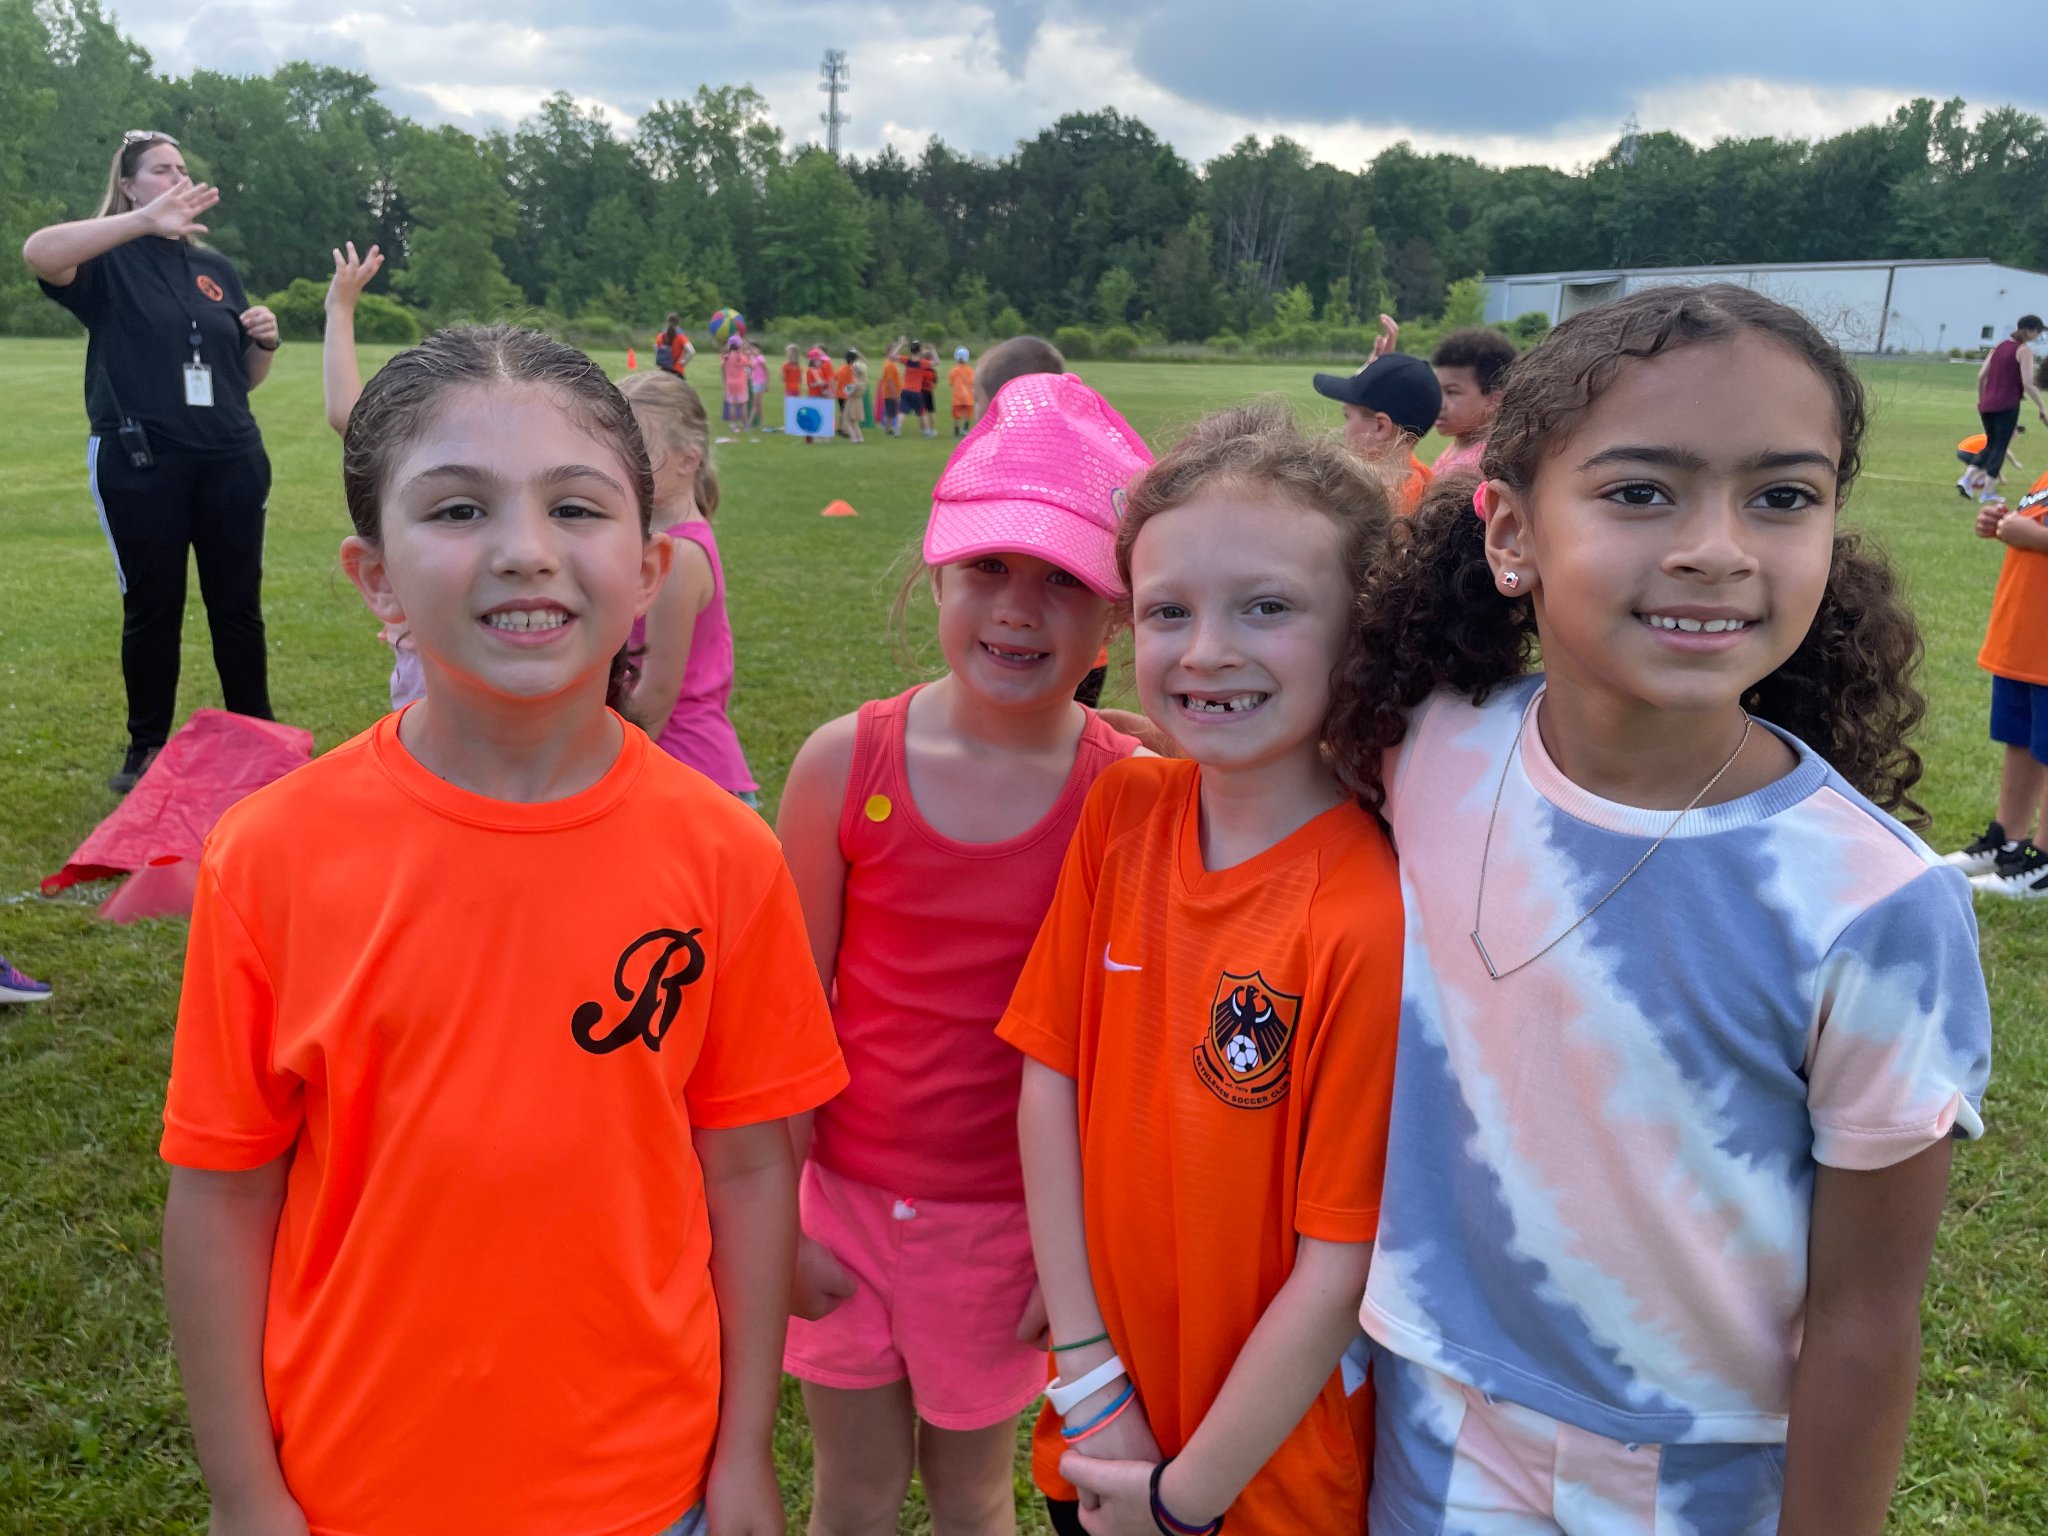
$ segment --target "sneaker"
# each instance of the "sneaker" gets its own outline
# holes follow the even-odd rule
[[[28,976],[11,965],[4,957],[0,957],[0,1003],[22,1003],[46,1001],[52,994],[51,986]]]
[[[2007,837],[2005,830],[1998,821],[1993,820],[1982,835],[1961,849],[1945,856],[1946,863],[1962,870],[1966,876],[1975,877],[1993,873],[2000,854],[2019,845]]]
[[[107,780],[109,790],[119,795],[124,795],[130,792],[160,752],[162,747],[143,747],[131,744],[127,751],[122,767]]]
[[[1992,873],[1975,877],[1970,883],[1978,892],[2019,900],[2048,899],[2048,855],[2030,840],[2022,840],[2011,850],[2001,852]]]

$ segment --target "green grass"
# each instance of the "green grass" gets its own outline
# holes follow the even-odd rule
[[[0,341],[0,395],[11,407],[0,443],[0,806],[0,951],[59,987],[52,1004],[0,1013],[0,1533],[200,1532],[205,1515],[161,1308],[156,1240],[165,1175],[154,1153],[184,936],[183,923],[100,924],[87,901],[44,902],[30,894],[114,803],[102,785],[122,749],[118,595],[83,479],[82,346],[71,342]],[[2048,910],[1979,904],[1999,1037],[1987,1140],[1962,1149],[1927,1302],[1927,1370],[1892,1529],[1909,1532],[2048,1532],[2048,1114],[2048,1032],[2043,1026]],[[814,724],[905,683],[885,622],[897,564],[914,541],[951,440],[871,440],[806,449],[774,437],[718,450],[726,498],[719,522],[740,661],[733,713],[771,805],[794,751]],[[1866,475],[1851,514],[1884,538],[1904,571],[1929,640],[1926,800],[1939,847],[1967,839],[1989,815],[1998,760],[1984,733],[1989,683],[1973,666],[1999,553],[1970,538],[1949,447],[1972,423],[1971,368],[1884,362],[1867,370],[1878,410]],[[257,399],[275,469],[265,597],[276,709],[330,747],[371,723],[383,709],[388,655],[334,560],[344,525],[336,440],[322,423],[315,349],[291,346]],[[1150,436],[1253,392],[1284,392],[1313,419],[1335,421],[1300,367],[1096,364],[1081,370]],[[220,701],[195,597],[187,628],[181,712]],[[779,1438],[793,1514],[807,1508],[808,1448],[793,1396]],[[821,520],[818,509],[837,496],[859,509],[858,519]]]

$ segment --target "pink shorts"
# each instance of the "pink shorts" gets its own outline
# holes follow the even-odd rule
[[[989,1427],[1021,1411],[1042,1392],[1048,1375],[1044,1351],[1017,1341],[1014,1333],[1036,1280],[1024,1203],[937,1201],[901,1197],[808,1163],[803,1170],[799,1200],[803,1232],[827,1247],[855,1279],[856,1292],[820,1321],[790,1319],[783,1369],[804,1381],[831,1388],[862,1391],[908,1379],[918,1417],[942,1430],[967,1431]]]

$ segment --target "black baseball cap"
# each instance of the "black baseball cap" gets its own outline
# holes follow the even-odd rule
[[[1442,389],[1431,366],[1419,357],[1389,352],[1352,375],[1315,374],[1313,387],[1325,397],[1387,415],[1398,427],[1419,437],[1432,430],[1442,407]]]
[[[2039,332],[2048,329],[2038,315],[2030,314],[2021,316],[2016,329],[2029,329]]]

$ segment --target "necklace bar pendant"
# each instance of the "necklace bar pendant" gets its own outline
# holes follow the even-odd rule
[[[1491,979],[1498,980],[1500,975],[1476,927],[1469,935]]]

